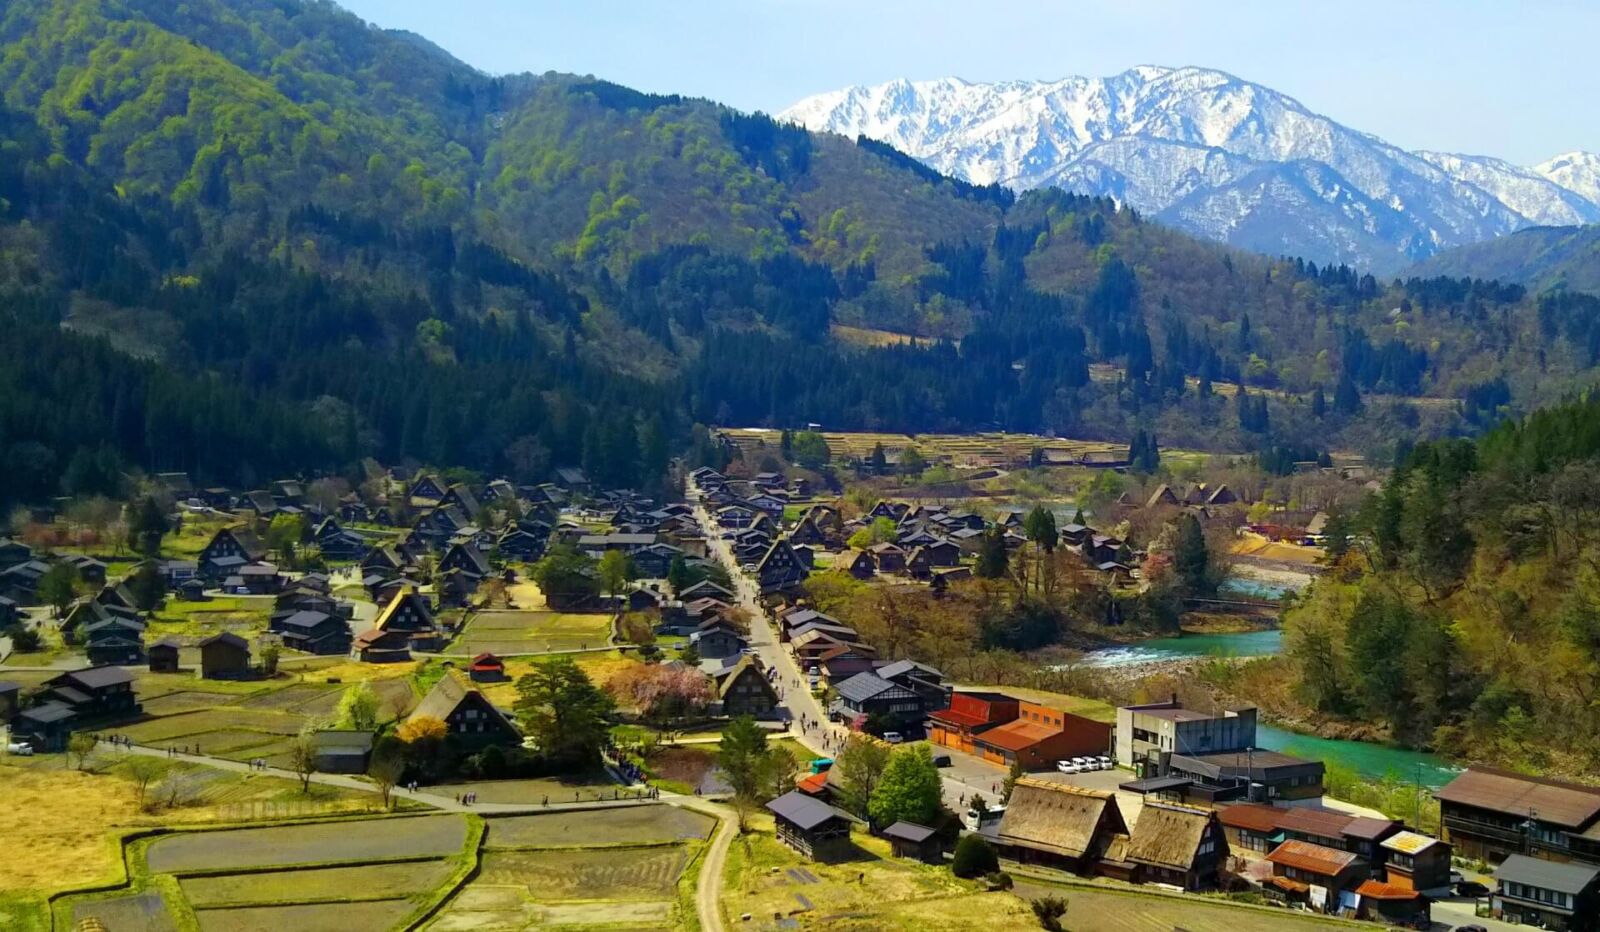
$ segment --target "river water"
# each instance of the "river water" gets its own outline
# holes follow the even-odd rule
[[[1424,787],[1436,788],[1448,782],[1461,770],[1439,756],[1376,743],[1322,738],[1287,731],[1264,723],[1258,723],[1257,738],[1260,747],[1293,755],[1343,765],[1370,779],[1379,779],[1391,775],[1405,781],[1419,780]],[[1274,655],[1282,650],[1281,630],[1268,630],[1226,634],[1195,635],[1147,640],[1134,644],[1097,650],[1087,655],[1088,663],[1098,666],[1122,666],[1193,657],[1245,657]]]

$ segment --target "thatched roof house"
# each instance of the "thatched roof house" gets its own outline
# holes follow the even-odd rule
[[[1031,778],[1023,778],[1016,781],[1007,809],[998,828],[996,840],[1015,860],[1050,864],[1087,872],[1102,857],[1116,834],[1126,835],[1128,830],[1113,793]]]
[[[1216,886],[1219,869],[1230,851],[1215,811],[1149,800],[1144,806],[1126,848],[1124,859],[1140,866],[1139,876],[1142,881],[1168,883],[1192,890]]]

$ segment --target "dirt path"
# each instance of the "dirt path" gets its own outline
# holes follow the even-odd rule
[[[725,806],[716,805],[699,800],[674,800],[675,805],[716,817],[719,824],[708,849],[698,877],[696,888],[697,913],[702,932],[724,932],[725,927],[721,911],[721,904],[727,852],[738,830],[737,816]]]

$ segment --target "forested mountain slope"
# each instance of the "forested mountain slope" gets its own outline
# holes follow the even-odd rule
[[[1491,278],[1524,284],[1537,291],[1562,289],[1600,294],[1600,224],[1578,227],[1540,227],[1527,229],[1497,240],[1472,245],[1444,252],[1418,265],[1413,271],[1418,275]]]
[[[1373,497],[1352,527],[1359,544],[1284,617],[1286,658],[1262,666],[1285,666],[1298,699],[1322,714],[1379,722],[1407,744],[1431,746],[1472,759],[1511,761],[1538,770],[1592,776],[1600,762],[1600,507],[1600,401],[1587,398],[1502,425],[1474,442],[1457,439],[1420,445],[1405,457],[1380,494]]]
[[[1248,451],[1272,446],[1377,448],[1403,435],[1463,430],[1582,385],[1600,347],[1600,309],[1577,298],[1541,304],[1517,287],[1449,280],[1385,283],[1344,269],[1248,255],[1149,223],[1108,201],[1045,190],[1023,197],[946,178],[885,145],[815,135],[706,101],[647,95],[585,76],[487,77],[413,36],[374,30],[331,4],[305,0],[18,0],[0,15],[0,353],[0,467],[25,478],[0,494],[22,500],[107,488],[126,467],[189,469],[202,479],[246,485],[280,472],[342,469],[361,456],[455,464],[537,480],[552,464],[582,463],[605,483],[652,482],[671,454],[691,447],[694,423],[804,424],[917,431],[1004,428],[1124,439],[1141,426],[1163,441]],[[915,335],[914,345],[866,349],[829,338],[836,323]]]

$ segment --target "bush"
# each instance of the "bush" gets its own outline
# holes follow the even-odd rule
[[[19,653],[30,653],[40,650],[41,640],[39,633],[35,630],[19,624],[14,624],[5,630],[5,635],[11,639],[13,649]]]
[[[1054,932],[1062,932],[1063,928],[1060,920],[1065,914],[1068,906],[1066,898],[1061,897],[1047,896],[1031,901],[1031,907],[1042,928]]]
[[[1010,874],[1002,871],[996,871],[986,875],[984,879],[986,883],[991,891],[1004,891],[1012,889],[1014,882]]]
[[[992,847],[980,836],[970,834],[961,838],[955,849],[951,866],[952,871],[956,876],[968,879],[980,877],[998,871],[998,858]]]

